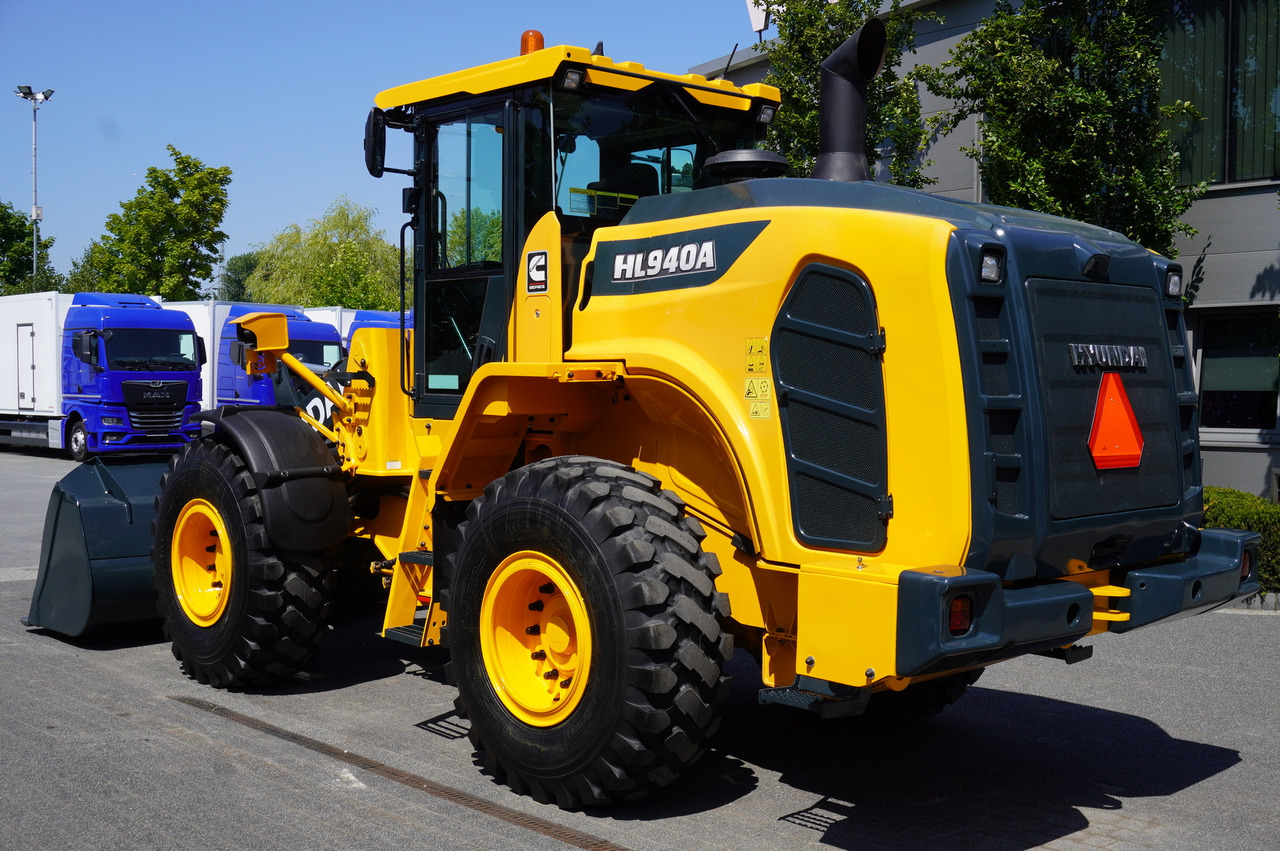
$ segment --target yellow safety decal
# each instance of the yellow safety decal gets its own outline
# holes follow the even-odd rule
[[[750,417],[756,419],[771,419],[773,396],[771,379],[765,378],[746,379],[744,398],[748,401]]]
[[[768,374],[769,370],[768,349],[768,341],[766,337],[754,337],[746,339],[746,372],[750,374]]]

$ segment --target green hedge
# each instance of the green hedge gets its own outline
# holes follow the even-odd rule
[[[1264,600],[1268,594],[1280,595],[1280,506],[1257,496],[1230,488],[1204,487],[1205,510],[1203,523],[1205,527],[1233,528],[1261,533],[1262,538],[1259,555],[1260,592]]]

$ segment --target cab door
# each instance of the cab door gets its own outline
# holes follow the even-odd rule
[[[419,219],[427,224],[420,232],[415,258],[415,415],[446,418],[452,417],[475,369],[486,362],[504,357],[508,310],[511,300],[508,236],[509,224],[503,214],[509,207],[508,163],[516,123],[511,102],[492,101],[423,121],[418,130],[419,160],[427,177],[420,191]]]

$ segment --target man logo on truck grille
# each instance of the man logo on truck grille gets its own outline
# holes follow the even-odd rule
[[[1068,343],[1068,350],[1072,366],[1080,368],[1104,368],[1110,370],[1146,370],[1148,363],[1145,347],[1139,346]]]
[[[616,254],[614,258],[612,282],[617,282],[668,277],[699,272],[714,272],[716,268],[715,239],[669,247],[665,250],[658,248],[647,251]]]

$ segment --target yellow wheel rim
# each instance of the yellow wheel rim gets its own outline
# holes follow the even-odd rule
[[[482,604],[480,634],[482,655],[491,684],[504,705],[518,719],[532,726],[550,727],[570,717],[585,692],[591,658],[590,622],[580,592],[563,567],[554,559],[540,552],[522,551],[505,558],[489,579]]]
[[[231,547],[226,526],[218,510],[210,503],[202,499],[193,499],[184,506],[176,521],[171,544],[171,569],[176,596],[184,612],[193,623],[206,628],[215,624],[226,610],[233,580]]]

